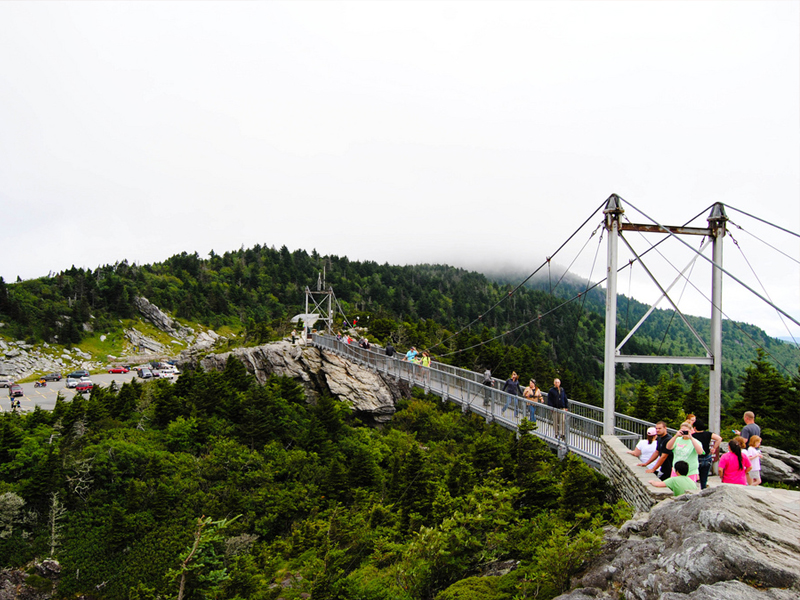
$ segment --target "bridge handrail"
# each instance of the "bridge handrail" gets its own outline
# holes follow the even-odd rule
[[[636,433],[640,439],[645,437],[648,428],[655,424],[621,413],[615,412],[615,427],[630,433]],[[598,421],[603,422],[603,408],[575,400],[569,399],[570,412]],[[433,360],[430,368],[450,373],[481,384],[483,383],[483,375],[479,373]],[[359,352],[371,352],[380,353],[372,349],[368,350],[352,344],[346,344],[328,336],[317,333],[315,335],[338,342]],[[492,377],[496,389],[501,389],[505,381]],[[398,353],[397,360],[402,360],[402,354]],[[677,431],[670,428],[671,433]]]
[[[555,436],[559,416],[552,413],[557,410],[543,403],[533,403],[522,397],[508,394],[497,387],[493,388],[483,385],[481,376],[476,377],[474,372],[435,362],[427,369],[418,364],[403,360],[402,355],[390,358],[384,353],[339,341],[335,338],[314,333],[311,342],[316,346],[326,348],[370,368],[440,393],[444,401],[451,399],[461,404],[464,411],[468,409],[509,429],[516,430],[522,418],[534,416],[538,425],[534,433],[552,444],[564,443],[568,449],[592,463],[598,463],[600,454],[600,438],[603,434],[603,419],[594,419],[573,409],[573,403],[570,403],[571,411],[563,414],[566,439],[561,441]],[[636,432],[617,426],[615,432],[631,449],[641,436]],[[590,405],[577,402],[577,408]],[[506,417],[505,410],[510,410],[510,415]],[[531,408],[535,414],[531,415]]]

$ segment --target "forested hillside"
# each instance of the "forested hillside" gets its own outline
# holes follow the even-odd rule
[[[630,514],[625,507],[605,505],[605,479],[573,456],[561,462],[532,434],[520,437],[443,402],[420,395],[401,403],[391,425],[381,430],[360,426],[345,405],[325,396],[311,407],[298,384],[277,377],[259,386],[239,361],[230,358],[224,372],[187,372],[173,385],[165,381],[125,384],[120,390],[95,388],[89,398],[59,403],[53,413],[0,414],[0,566],[19,566],[36,557],[56,557],[63,567],[58,596],[129,599],[182,598],[252,599],[297,598],[364,600],[551,598],[565,589],[572,574],[599,549],[604,524],[617,523]],[[500,568],[499,560],[520,560],[519,568],[503,576],[475,577]],[[32,574],[27,583],[47,592],[49,582]]]
[[[95,332],[119,329],[122,321],[137,316],[132,299],[141,295],[187,324],[196,323],[235,333],[240,343],[255,344],[277,339],[290,331],[289,317],[303,311],[305,286],[314,287],[322,272],[349,319],[356,317],[376,342],[392,340],[400,349],[412,345],[430,349],[435,359],[476,370],[490,369],[502,379],[515,369],[523,378],[534,377],[546,387],[558,375],[572,398],[600,405],[602,396],[603,332],[603,295],[599,288],[583,295],[586,285],[570,277],[553,289],[553,282],[543,280],[513,292],[516,283],[497,283],[480,274],[441,265],[393,266],[298,251],[258,246],[201,259],[197,254],[183,253],[153,265],[131,265],[125,262],[90,270],[72,269],[47,278],[7,284],[0,280],[0,335],[7,338],[76,345]],[[707,396],[707,370],[694,367],[632,365],[626,369],[618,367],[618,409],[647,418],[679,419],[681,412],[703,412]],[[757,344],[766,350],[765,360],[776,366],[780,375],[789,381],[798,374],[800,349],[770,338],[754,326],[724,321],[723,326],[723,408],[736,411],[751,400],[742,396],[745,371],[757,357]],[[631,354],[702,354],[701,347],[671,311],[656,310],[624,349]],[[621,339],[648,307],[620,296],[617,339]],[[708,331],[708,320],[691,316],[690,321],[702,334]],[[741,415],[731,413],[727,421],[737,423]]]

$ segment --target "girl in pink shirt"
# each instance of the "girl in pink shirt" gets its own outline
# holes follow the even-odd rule
[[[729,441],[729,452],[723,455],[719,463],[719,473],[722,483],[747,485],[747,474],[751,469],[751,463],[747,456],[743,453],[739,444],[736,440]]]

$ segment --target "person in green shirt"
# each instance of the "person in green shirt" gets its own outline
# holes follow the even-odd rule
[[[687,476],[690,467],[686,461],[678,461],[673,466],[674,470],[679,474],[663,481],[656,479],[649,482],[655,487],[666,487],[672,490],[675,498],[687,492],[693,491],[697,491],[697,483]]]

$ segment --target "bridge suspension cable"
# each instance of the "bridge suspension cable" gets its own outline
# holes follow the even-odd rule
[[[794,232],[790,230],[784,228],[746,212],[730,205],[726,204],[726,207],[733,210],[752,218],[765,224],[771,226],[784,232],[794,236],[800,238],[800,233]]]
[[[699,256],[741,285],[750,292],[796,324],[800,327],[800,322],[782,309],[753,289],[730,272],[720,265],[716,264],[714,260],[709,258],[700,253]],[[663,225],[632,204],[628,201],[626,201],[628,205],[644,216],[661,229],[661,231],[669,236],[673,237],[693,252],[698,253],[695,249]]]
[[[771,249],[777,252],[792,261],[800,265],[800,260],[787,254],[781,250],[772,245],[767,242],[741,226],[733,221],[729,220],[728,223],[734,226],[743,232],[749,235],[762,243]]]
[[[473,320],[468,324],[446,338],[436,343],[431,349],[441,345],[453,338],[483,319],[486,315],[503,302],[514,294],[537,273],[545,266],[550,264],[551,259],[559,253],[572,239],[604,206],[604,201],[558,248],[553,255],[547,257],[543,263],[527,277],[514,288],[483,313]]]
[[[778,358],[746,331],[720,307],[715,306],[713,301],[700,289],[675,265],[657,249],[657,246],[669,239],[669,237],[665,237],[654,245],[644,237],[646,243],[651,247],[640,254],[643,256],[651,250],[655,250],[663,259],[668,264],[678,273],[679,278],[684,278],[685,282],[689,285],[708,302],[713,306],[718,309],[723,316],[738,330],[753,343],[755,347],[764,351],[789,377],[793,376],[791,369],[781,362]],[[702,244],[699,250],[692,249],[696,258],[699,257],[709,260],[702,252],[705,246]]]
[[[537,321],[579,298],[605,282],[608,278],[604,278],[586,288],[584,292],[577,295],[539,316],[503,333],[466,348],[444,354],[437,354],[441,357],[451,356],[482,345],[503,337]],[[509,296],[505,296],[491,307],[480,317],[451,335],[435,344],[432,348],[438,347],[453,338],[459,335]],[[513,290],[515,292],[544,266],[556,254],[554,254]],[[684,227],[708,211],[714,205],[709,205],[685,223]],[[585,225],[588,219],[557,249],[556,253],[562,249]],[[639,255],[644,256],[667,240],[666,236]],[[620,268],[616,271],[619,273],[635,264],[636,260],[631,260]],[[595,210],[592,216],[599,211]]]
[[[739,251],[748,267],[750,268],[751,272],[760,285],[765,295],[771,300],[771,298],[763,283],[752,266],[736,238],[729,231],[729,234],[736,247]],[[786,328],[787,332],[795,344],[797,346],[797,342],[788,325],[781,314],[777,314],[783,324]]]

